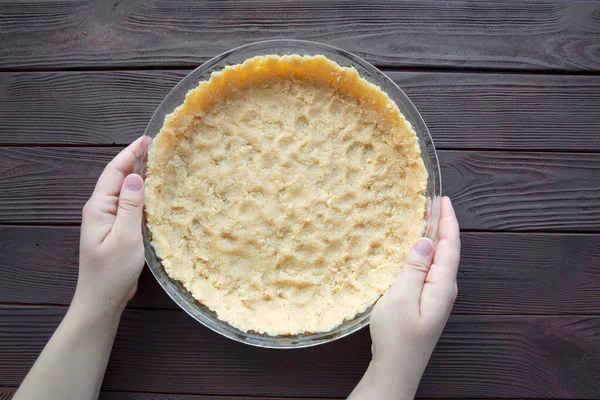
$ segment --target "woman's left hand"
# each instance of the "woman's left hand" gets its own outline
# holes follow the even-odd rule
[[[146,151],[151,140],[145,136],[134,142],[120,153],[108,164],[99,178],[93,193],[83,209],[80,245],[80,266],[79,277],[73,305],[92,313],[109,313],[120,312],[135,293],[139,276],[144,265],[144,253],[141,228],[144,197],[144,183],[142,177],[132,172],[138,150]]]

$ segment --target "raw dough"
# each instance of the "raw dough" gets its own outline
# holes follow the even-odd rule
[[[370,307],[391,285],[412,242],[422,235],[427,175],[414,131],[385,92],[360,77],[355,69],[342,67],[322,56],[258,56],[217,73],[187,94],[184,104],[168,115],[150,150],[146,183],[146,213],[154,247],[170,277],[182,282],[195,298],[217,313],[218,317],[240,330],[275,335],[328,331]]]

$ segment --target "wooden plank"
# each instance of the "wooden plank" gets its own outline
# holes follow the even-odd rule
[[[347,338],[310,349],[278,351],[256,348],[230,341],[200,326],[182,311],[167,310],[157,311],[127,310],[123,317],[103,386],[104,390],[240,396],[344,397],[349,393],[364,371],[370,358],[370,338],[366,329]],[[419,395],[425,397],[485,397],[491,393],[499,397],[541,397],[598,398],[600,387],[597,374],[600,369],[600,317],[484,316],[456,316],[451,318],[422,381]],[[0,377],[1,386],[17,386],[64,314],[65,307],[0,307],[0,369],[5,372]]]
[[[0,400],[11,400],[14,395],[14,394],[16,391],[16,389],[10,388],[0,388]]]
[[[600,315],[600,295],[597,290],[600,285],[600,235],[594,234],[590,235],[474,232],[461,234],[462,241],[460,270],[458,274],[459,294],[454,310],[456,314],[580,314]]]
[[[600,183],[597,178],[600,171],[600,154],[531,153],[493,152],[474,152],[442,151],[439,153],[444,193],[452,197],[462,229],[515,230],[565,230],[576,231],[597,230],[600,222]]]
[[[600,107],[600,77],[586,76],[440,73],[387,72],[389,76],[405,91],[420,111],[430,130],[438,149],[450,148],[455,149],[494,148],[524,150],[575,150],[600,151],[597,111]],[[78,144],[128,144],[143,133],[149,120],[163,98],[189,71],[111,71],[107,72],[70,72],[0,73],[0,144]]]
[[[432,135],[436,148],[471,149],[554,150],[575,150],[600,151],[600,130],[597,110],[600,102],[600,79],[596,77],[567,76],[437,73],[410,73],[388,72],[389,76],[403,89],[420,112]]]
[[[132,393],[120,392],[113,392],[103,391],[98,399],[103,400],[239,400],[295,400],[293,399],[302,400],[328,400],[326,399],[307,398],[305,397],[300,398],[290,397],[255,397],[257,396],[247,397],[214,396],[194,395],[166,394]]]
[[[320,41],[344,48],[381,66],[497,68],[539,70],[599,70],[600,54],[597,49],[600,32],[597,16],[600,7],[597,3],[581,1],[572,2],[550,1],[520,4],[516,2],[486,1],[458,2],[415,1],[385,1],[367,2],[356,0],[345,2],[309,0],[299,3],[293,0],[242,2],[238,1],[192,2],[157,0],[135,0],[119,2],[55,1],[30,0],[26,3],[3,0],[0,27],[0,68],[58,68],[166,66],[195,66],[220,53],[242,44],[272,38],[296,38]]]
[[[600,182],[597,178],[600,172],[600,154],[532,153],[516,152],[460,151],[439,151],[444,194],[452,196],[463,230],[492,230],[597,231],[600,227]],[[0,223],[36,224],[79,223],[81,208],[91,193],[96,180],[105,165],[120,148],[5,147],[0,149],[0,194]]]
[[[99,400],[235,400],[291,400],[295,399],[302,400],[328,400],[326,399],[307,398],[277,397],[241,397],[217,396],[191,395],[171,394],[145,393],[123,392],[118,392],[102,391],[99,396]],[[10,400],[16,391],[14,388],[0,388],[0,400]]]
[[[128,144],[144,133],[147,124],[162,100],[175,85],[186,75],[188,71],[151,71],[133,72],[104,72],[66,73],[62,72],[36,73],[0,73],[0,129],[0,144]]]
[[[290,400],[294,399],[299,400],[318,400],[304,397],[299,398],[287,397],[280,398],[268,397],[240,397],[206,396],[190,395],[143,393],[121,392],[112,392],[104,391],[100,393],[99,400],[228,400],[232,399],[247,400]],[[0,400],[10,400],[16,391],[16,389],[10,388],[0,388]],[[516,399],[504,399],[494,398],[494,400],[518,400]],[[491,399],[471,399],[474,400],[493,400]],[[428,399],[420,398],[419,399],[427,400]],[[320,400],[327,400],[325,399],[317,399]]]
[[[535,234],[474,232],[462,234],[462,255],[458,278],[459,294],[454,310],[455,315],[543,314],[548,315],[582,314],[600,315],[600,234]],[[0,250],[0,303],[44,304],[69,305],[76,284],[79,230],[75,227],[43,227],[5,226],[0,228],[0,243],[4,243]],[[177,305],[163,292],[146,268],[141,277],[138,292],[130,304],[130,308],[163,309],[177,309]]]
[[[79,223],[81,218],[81,209],[91,194],[97,179],[106,164],[121,150],[119,148],[0,148],[0,155],[0,190],[0,222],[7,223]]]
[[[102,400],[230,400],[234,399],[245,400],[320,400],[328,400],[326,399],[320,399],[301,397],[296,398],[292,397],[276,397],[239,397],[207,396],[191,395],[169,394],[143,393],[121,392],[115,392],[101,391],[99,399]],[[16,391],[16,389],[10,388],[0,388],[0,400],[10,400]],[[518,400],[516,399],[504,399],[494,398],[494,400]],[[485,399],[471,399],[474,400],[487,400]],[[428,399],[418,398],[421,399],[426,400]]]
[[[0,243],[4,243],[0,250],[0,303],[47,304],[66,305],[70,303],[77,283],[79,242],[79,227],[38,227],[16,226],[0,226]],[[159,308],[177,309],[178,307],[160,287],[146,267],[140,278],[137,294],[131,302],[129,307],[138,308]]]

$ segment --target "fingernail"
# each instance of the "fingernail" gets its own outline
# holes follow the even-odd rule
[[[415,246],[415,249],[418,254],[422,256],[428,256],[432,253],[433,249],[433,246],[431,241],[427,239],[420,239]]]
[[[130,175],[126,177],[125,184],[126,189],[132,191],[139,191],[142,187],[142,181],[137,176],[133,175]]]

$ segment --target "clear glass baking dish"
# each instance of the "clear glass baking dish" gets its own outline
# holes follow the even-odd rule
[[[154,137],[160,132],[166,116],[183,103],[187,92],[195,87],[202,81],[210,79],[211,73],[223,69],[225,66],[239,64],[254,56],[274,54],[279,55],[323,55],[343,66],[354,67],[364,79],[378,86],[392,98],[416,132],[425,166],[429,174],[426,195],[428,199],[423,236],[434,240],[440,214],[441,180],[438,159],[431,136],[423,120],[414,105],[399,87],[383,73],[366,61],[344,50],[331,46],[314,42],[294,40],[268,40],[254,43],[236,48],[211,59],[187,75],[166,97],[155,112],[146,129],[145,135]],[[210,329],[226,337],[247,344],[267,348],[301,348],[326,343],[346,336],[368,325],[372,307],[328,332],[303,334],[290,336],[273,336],[241,331],[218,319],[216,314],[194,299],[181,283],[170,278],[165,271],[151,244],[151,235],[144,219],[143,230],[145,255],[148,266],[162,288],[185,312]]]

